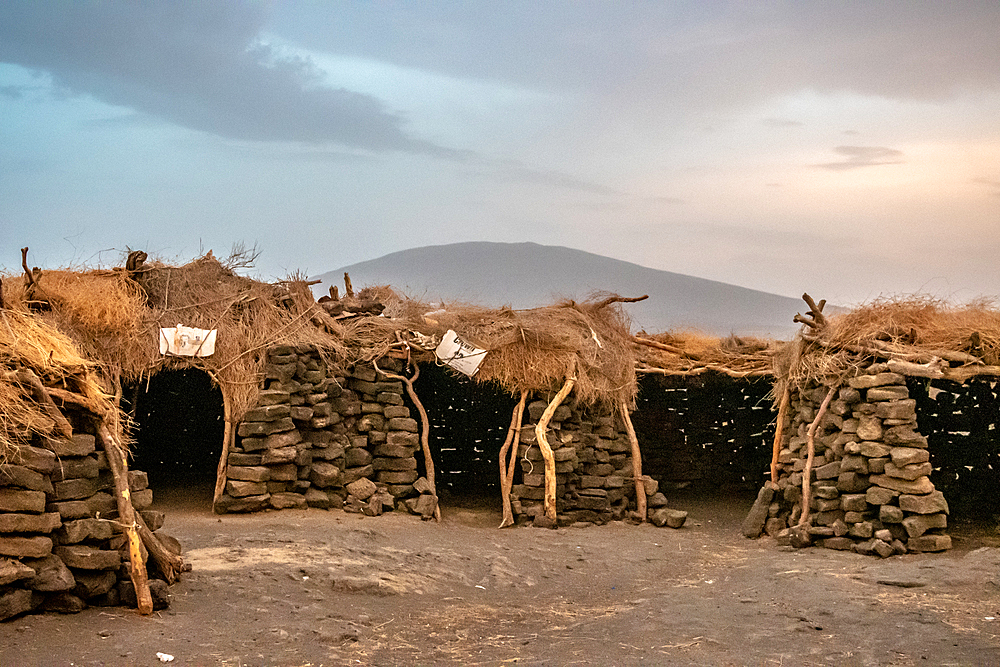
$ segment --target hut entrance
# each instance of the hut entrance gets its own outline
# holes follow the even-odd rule
[[[161,371],[145,383],[125,388],[124,395],[135,403],[131,407],[135,422],[132,467],[147,472],[155,500],[176,495],[179,500],[196,503],[198,507],[211,507],[224,430],[222,393],[205,372],[193,369]]]
[[[1000,513],[996,501],[997,490],[1000,486],[1000,384],[994,378],[976,377],[963,384],[944,380],[929,380],[908,377],[909,395],[917,401],[918,431],[927,438],[933,471],[930,476],[934,486],[944,494],[950,508],[949,533],[958,538],[963,529],[976,532],[982,529],[995,535],[1000,522]]]
[[[721,495],[752,498],[762,484],[769,467],[774,416],[768,396],[772,385],[767,377],[754,380],[734,379],[715,372],[692,376],[640,375],[637,408],[632,418],[642,449],[644,473],[659,481],[664,491],[702,496]]]
[[[516,400],[493,385],[480,384],[433,364],[423,364],[415,388],[427,412],[430,425],[429,443],[435,464],[436,486],[443,507],[451,505],[500,508],[500,497],[498,464],[499,452],[506,437]]]

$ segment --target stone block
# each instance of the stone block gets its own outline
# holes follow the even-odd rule
[[[291,410],[290,406],[286,403],[273,403],[262,405],[248,410],[243,419],[244,423],[251,422],[272,422],[290,416]]]
[[[10,464],[1,464],[0,469],[0,486],[16,487],[46,493],[52,493],[53,489],[51,481],[45,475],[25,466]],[[94,475],[96,478],[96,459],[88,459],[94,462]]]
[[[330,495],[326,492],[312,487],[307,489],[304,496],[307,506],[318,509],[330,509],[331,505]]]
[[[870,484],[867,476],[854,472],[843,472],[837,478],[837,488],[844,493],[857,493],[865,491]]]
[[[840,466],[836,476],[843,472],[856,472],[860,474],[868,474],[867,460],[862,456],[845,456],[840,462]]]
[[[845,494],[840,499],[840,507],[846,511],[864,512],[869,508],[865,494]]]
[[[911,552],[937,552],[946,550],[952,547],[951,537],[947,535],[933,534],[926,534],[919,537],[909,539],[906,543],[906,548]]]
[[[947,516],[943,513],[937,513],[935,514],[919,514],[906,517],[902,522],[910,538],[914,538],[922,536],[928,531],[934,529],[943,529],[947,527]]]
[[[35,570],[16,559],[4,558],[0,558],[0,587],[5,586],[16,581],[25,579],[29,579],[37,575]]]
[[[932,514],[940,512],[948,515],[949,511],[948,504],[942,492],[933,489],[930,493],[918,495],[904,494],[899,497],[899,506],[903,511],[919,514]]]
[[[688,513],[684,511],[668,509],[664,507],[652,510],[648,514],[649,519],[655,526],[660,527],[680,528],[685,523]]]
[[[105,594],[113,588],[118,580],[115,571],[103,570],[80,570],[72,573],[76,583],[72,590],[73,594],[85,600],[91,598]]]
[[[760,536],[764,528],[768,515],[768,508],[774,497],[774,490],[770,484],[765,484],[760,490],[756,499],[749,513],[742,523],[741,527],[741,531],[744,536],[748,538],[756,538]]]
[[[818,480],[824,480],[837,478],[841,472],[842,463],[838,460],[815,467],[813,473],[814,478]]]
[[[908,399],[909,395],[907,387],[903,385],[877,387],[868,389],[866,393],[866,401],[871,402],[895,401]]]
[[[904,419],[908,420],[915,419],[916,413],[915,411],[916,403],[915,399],[904,399],[902,400],[892,400],[876,403],[876,408],[875,415],[882,419]],[[885,442],[889,442],[888,437]]]
[[[859,419],[858,426],[856,432],[858,438],[864,441],[876,441],[881,439],[883,435],[882,423],[880,419],[872,415],[865,415]]]
[[[886,431],[883,439],[885,443],[894,447],[899,446],[904,446],[914,448],[927,449],[927,438],[916,432],[911,424],[905,424],[890,427]]]
[[[235,480],[253,482],[264,482],[270,479],[270,468],[262,466],[229,466],[227,470],[227,477],[231,480]]]
[[[301,433],[297,430],[291,430],[282,432],[270,434],[264,440],[264,446],[268,449],[278,449],[296,445],[302,441]]]
[[[12,459],[16,463],[37,472],[44,474],[50,474],[54,469],[56,462],[56,457],[55,453],[49,450],[38,447],[22,445]]]
[[[914,480],[906,480],[888,476],[889,475],[872,475],[869,479],[871,483],[881,487],[897,491],[903,494],[912,494],[923,495],[928,494],[934,491],[934,487],[928,477],[924,476]]]
[[[874,527],[872,523],[868,521],[860,521],[850,525],[848,536],[856,538],[867,539],[871,538],[874,532]]]
[[[881,505],[879,508],[879,520],[885,524],[898,524],[903,522],[904,513],[902,509],[894,505]]]
[[[859,453],[863,456],[870,458],[881,458],[889,455],[890,451],[889,447],[879,442],[864,441],[864,442],[859,443]]]
[[[0,535],[0,556],[7,556],[17,558],[43,558],[51,553],[53,545],[52,541],[49,537],[41,536],[26,537],[16,536]]]
[[[355,468],[351,468],[343,470],[341,476],[341,485],[347,485],[354,481],[374,475],[374,469],[372,465]]]
[[[900,492],[877,486],[870,486],[866,492],[866,499],[869,504],[874,505],[884,505],[891,502],[895,498],[899,496]]]
[[[68,439],[62,438],[47,438],[43,446],[54,453],[57,458],[81,456],[86,456],[94,452],[96,448],[96,439],[94,435],[79,433]]]
[[[913,464],[901,467],[897,467],[890,462],[885,467],[885,474],[891,477],[907,480],[915,480],[921,477],[929,475],[932,471],[932,465],[928,462]]]
[[[79,478],[66,480],[53,484],[53,500],[58,501],[84,499],[92,496],[99,490],[97,481],[92,479]]]
[[[87,517],[63,523],[56,532],[59,544],[75,544],[88,539],[99,540],[106,540],[111,538],[114,533],[113,524],[94,518]]]
[[[271,495],[269,503],[271,507],[278,510],[289,509],[306,509],[308,505],[305,496],[301,494],[289,492],[275,493]]]
[[[382,458],[380,457],[373,460],[372,466],[376,471],[387,470],[396,471],[417,470],[417,461],[415,457],[403,458]]]
[[[415,419],[400,417],[387,419],[387,429],[391,431],[399,431],[410,432],[415,434],[419,432],[419,426]]]
[[[315,487],[326,488],[340,484],[341,472],[337,466],[324,461],[317,461],[313,463],[310,473],[310,480]]]
[[[246,512],[254,512],[262,510],[268,506],[270,494],[265,494],[240,498],[234,498],[225,493],[216,504],[216,511],[237,513]]]
[[[816,542],[819,546],[830,549],[847,551],[852,550],[854,546],[854,542],[851,538],[845,537],[829,537]]]
[[[899,468],[914,464],[924,463],[929,461],[929,451],[926,449],[911,447],[893,447],[890,453],[893,465]]]
[[[269,467],[271,481],[295,481],[298,477],[298,471],[297,466],[293,463],[287,463],[285,464],[274,465]]]
[[[247,481],[228,479],[225,486],[225,493],[235,498],[239,498],[251,496],[261,495],[267,492],[267,486],[265,482],[261,481]]]
[[[266,466],[267,465],[286,463],[295,461],[298,451],[295,446],[282,447],[284,448],[267,449],[262,452],[261,463]]]
[[[89,546],[81,545],[55,546],[54,552],[68,567],[86,570],[108,570],[117,569],[121,563],[121,558],[118,551],[104,550]]]
[[[142,510],[140,514],[148,529],[155,532],[163,526],[165,522],[165,515],[163,512],[154,510]]]
[[[363,478],[346,485],[347,492],[362,501],[366,500],[377,492],[377,487],[372,481]]]
[[[0,488],[0,512],[11,512],[40,513],[45,511],[46,501],[46,494],[41,491],[12,489],[13,488]]]
[[[361,448],[351,448],[345,452],[345,466],[349,468],[367,466],[373,462],[372,454],[365,449]],[[404,454],[392,455],[397,458],[412,457],[413,452],[407,448]],[[374,449],[386,448],[389,445],[380,445]]]
[[[415,470],[398,471],[390,470],[383,470],[376,473],[376,479],[382,483],[394,485],[408,485],[417,481],[419,473]]]

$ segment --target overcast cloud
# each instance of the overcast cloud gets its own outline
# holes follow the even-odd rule
[[[1000,6],[995,2],[727,2],[696,0],[659,3],[567,2],[377,2],[54,2],[10,0],[0,7],[0,267],[16,272],[22,245],[31,246],[33,263],[46,266],[117,261],[126,245],[179,260],[244,241],[263,250],[258,267],[264,278],[299,270],[316,273],[414,246],[471,240],[526,241],[574,247],[650,266],[794,296],[805,290],[833,302],[854,303],[886,294],[926,291],[958,300],[1000,293],[995,257],[1000,247]]]

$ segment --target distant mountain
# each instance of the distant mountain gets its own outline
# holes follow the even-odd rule
[[[721,337],[731,333],[790,339],[798,329],[791,319],[805,307],[800,300],[677,273],[653,269],[583,251],[531,243],[469,242],[409,249],[337,269],[314,277],[324,282],[314,288],[317,295],[328,293],[329,285],[339,285],[343,291],[343,273],[348,272],[356,289],[369,285],[388,285],[414,298],[430,302],[460,301],[493,307],[529,308],[548,305],[565,298],[581,300],[594,291],[613,292],[629,298],[649,294],[647,301],[625,305],[636,330],[644,329],[650,333],[691,328]]]

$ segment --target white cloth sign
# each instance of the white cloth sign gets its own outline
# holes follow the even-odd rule
[[[217,336],[217,330],[206,330],[189,327],[178,324],[175,328],[160,328],[159,350],[161,354],[177,356],[192,356],[205,357],[213,355]]]
[[[478,371],[487,351],[479,348],[463,340],[452,330],[448,330],[435,352],[438,359],[449,366],[469,376],[474,376]]]

